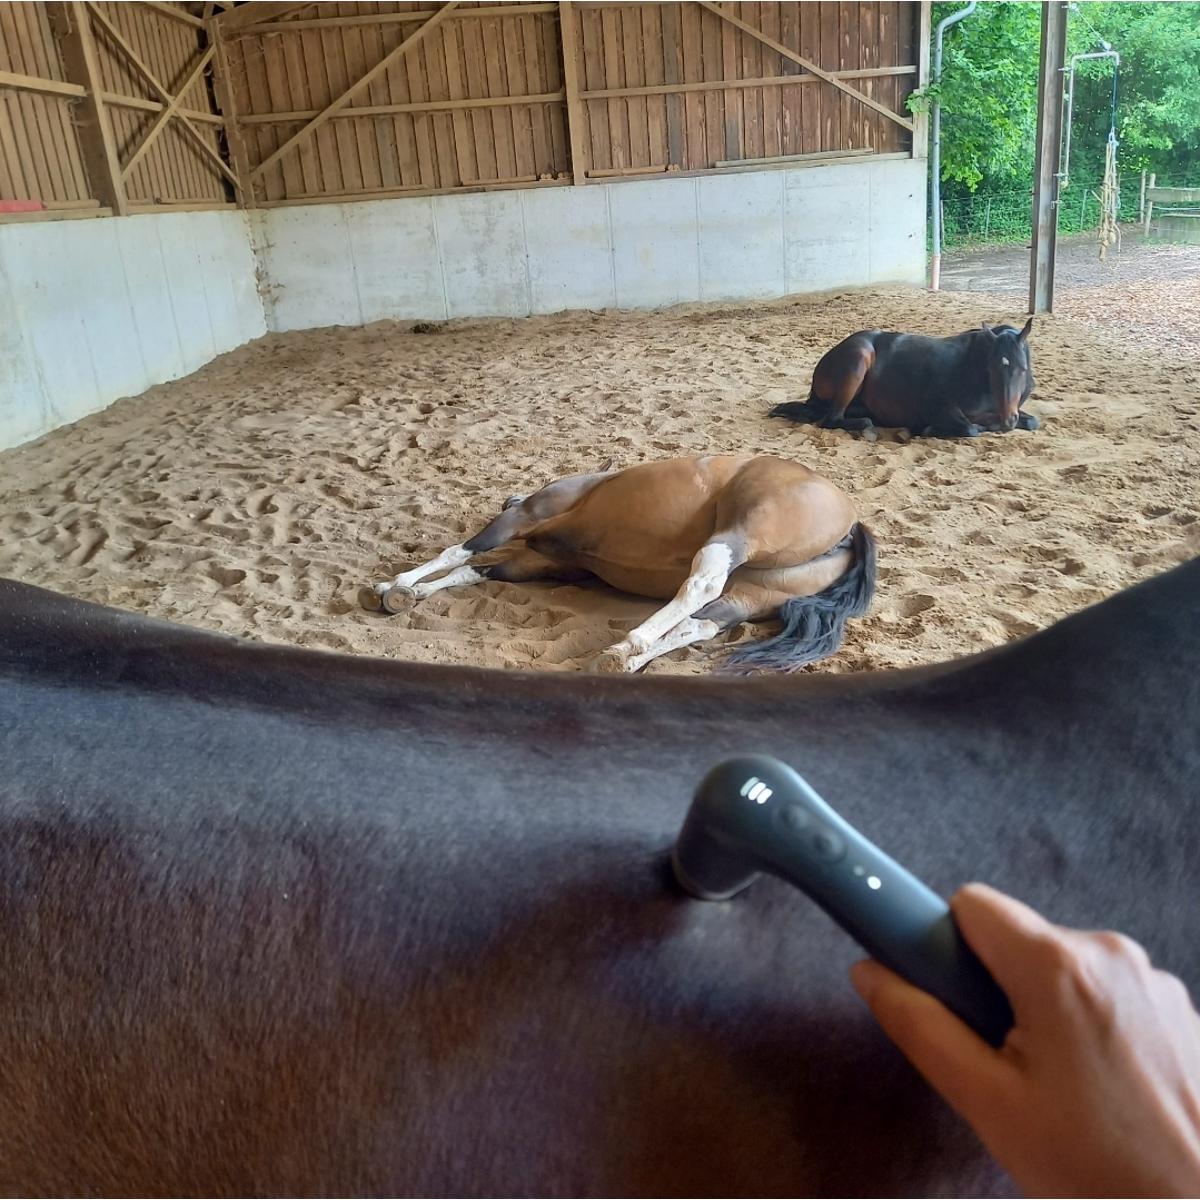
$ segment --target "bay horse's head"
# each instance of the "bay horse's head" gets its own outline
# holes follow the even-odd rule
[[[1020,404],[1030,388],[1031,364],[1027,342],[1034,318],[1030,317],[1020,332],[1009,326],[991,326],[984,321],[982,330],[987,339],[988,370],[994,417],[998,426],[1011,431],[1017,424]]]

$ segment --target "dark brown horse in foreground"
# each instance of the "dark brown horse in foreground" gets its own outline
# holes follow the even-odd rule
[[[394,612],[408,599],[421,600],[442,589],[493,580],[514,583],[546,578],[595,577],[630,593],[669,601],[598,658],[600,670],[633,673],[663,654],[710,638],[743,622],[782,617],[783,629],[776,637],[737,650],[728,661],[733,667],[793,670],[834,653],[840,646],[846,621],[867,612],[876,584],[876,557],[874,536],[857,519],[852,499],[836,485],[800,464],[771,456],[706,455],[638,464],[627,468],[562,478],[526,497],[512,497],[499,515],[464,543],[447,548],[431,560],[359,591],[362,606]],[[492,565],[468,566],[472,558],[504,546],[510,555]]]
[[[928,670],[750,679],[541,676],[414,665],[247,643],[104,609],[6,581],[0,584],[0,1192],[30,1195],[978,1195],[1012,1190],[975,1141],[878,1032],[845,978],[857,948],[804,896],[771,878],[727,905],[689,901],[669,881],[665,860],[698,779],[731,752],[768,752],[793,764],[856,825],[942,893],[979,877],[1024,898],[1060,922],[1124,929],[1195,990],[1200,984],[1195,875],[1200,843],[1200,564],[1194,562],[1001,650]]]
[[[1027,338],[1032,328],[1032,316],[1020,331],[1008,325],[988,326],[943,338],[875,330],[854,333],[825,354],[817,364],[808,401],[778,404],[770,414],[825,427],[869,431],[875,426],[906,427],[912,432],[941,437],[974,437],[985,431],[1034,430],[1039,426],[1037,418],[1020,410],[1035,386]]]

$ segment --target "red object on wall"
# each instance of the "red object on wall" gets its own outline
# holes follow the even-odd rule
[[[39,211],[45,210],[46,206],[41,200],[0,200],[0,213],[15,213]]]

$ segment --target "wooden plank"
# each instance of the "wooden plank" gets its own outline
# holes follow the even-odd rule
[[[407,53],[432,31],[448,11],[457,6],[459,0],[448,0],[447,4],[416,31],[402,41],[369,71],[282,145],[275,153],[256,168],[254,174],[261,174],[266,168],[326,122],[333,113],[346,106],[351,98],[374,78],[386,71],[389,65]]]
[[[546,82],[536,18],[532,16],[522,16],[517,19],[526,69],[526,87],[533,92],[544,93],[548,90]],[[531,147],[535,173],[539,176],[555,173],[549,110],[544,104],[529,107]]]
[[[69,0],[84,4],[93,17],[99,21],[111,38],[157,93],[164,103],[170,103],[170,94],[120,32],[104,14],[93,0]],[[240,184],[231,169],[183,114],[178,113],[182,128],[186,130],[203,152],[236,187]]]
[[[813,89],[802,94],[801,120],[802,126],[800,149],[802,153],[817,152],[822,149],[822,106],[825,92],[830,90],[822,87]],[[799,5],[801,55],[812,60],[819,60],[821,52],[820,24],[821,10],[820,3]],[[813,78],[810,74],[804,78]]]
[[[488,93],[484,44],[482,34],[482,27],[478,21],[464,21],[460,26],[464,49],[464,80],[469,98],[476,100],[487,98]],[[484,110],[478,109],[471,114],[474,150],[477,164],[477,178],[498,178],[501,174],[497,167],[495,141],[489,116]]]
[[[795,61],[839,90],[878,111],[887,118],[911,132],[912,122],[887,109],[848,84],[838,79],[835,73],[823,69],[803,56],[797,54],[776,41],[769,39],[753,26],[727,11],[712,0],[695,0],[698,4],[715,13],[757,41]],[[827,5],[822,4],[823,11]]]
[[[307,98],[307,77],[299,60],[302,47],[298,41],[292,45],[295,61],[290,60],[280,38],[264,38],[256,42],[228,37],[221,23],[217,22],[222,44],[238,50],[246,72],[246,91],[249,111],[289,108],[294,98]],[[254,149],[243,177],[248,191],[264,200],[278,198],[319,187],[320,167],[314,146],[307,144],[295,155],[288,156],[277,164],[276,168],[256,180],[249,178],[253,168],[277,148],[285,131],[256,129],[247,125],[246,114],[239,114],[239,121],[245,130],[247,142],[253,141]]]
[[[917,35],[918,71],[916,85],[918,89],[925,89],[929,83],[931,27],[931,0],[920,0],[917,15],[918,28]],[[927,111],[914,115],[912,138],[912,154],[914,158],[928,158],[929,120]]]
[[[391,188],[401,185],[402,178],[396,141],[396,121],[394,116],[380,117],[373,118],[372,124],[382,188]],[[381,27],[377,25],[364,25],[361,30],[364,61],[377,62],[385,53]],[[388,71],[368,85],[367,99],[373,107],[391,102],[393,84],[390,78],[394,72]],[[443,25],[443,33],[447,35],[452,26]]]
[[[839,6],[839,32],[837,69],[852,69],[858,67],[859,35],[859,4],[853,0],[842,0]],[[841,147],[853,150],[862,144],[862,111],[844,95],[841,101]]]
[[[27,126],[25,131],[32,148],[35,171],[42,182],[39,188],[40,198],[46,201],[62,200],[73,194],[69,180],[69,169],[56,142],[54,111],[59,102],[43,94],[25,93],[18,96],[18,107],[24,110]],[[8,22],[18,57],[14,62],[25,75],[41,75],[48,67],[37,53],[37,44],[40,40],[35,28],[31,28],[30,21],[40,15],[32,5],[9,5]]]
[[[878,50],[876,66],[891,66],[900,61],[897,54],[896,17],[897,4],[885,0],[877,5],[878,15]],[[874,94],[882,103],[894,109],[899,109],[898,94],[898,80],[894,77],[878,79]],[[889,130],[883,122],[875,121],[877,141],[871,144],[890,145]]]
[[[764,89],[759,97],[762,107],[764,156],[778,156],[785,153],[783,146],[782,112],[780,104],[780,93],[775,89]],[[760,27],[767,36],[777,41],[780,37],[780,6],[777,2],[761,3]],[[782,58],[776,61],[775,56],[764,54],[762,73],[768,75],[768,59],[772,60],[770,65],[781,73],[783,64],[789,60]]]
[[[574,5],[570,0],[562,0],[559,4],[559,23],[562,51],[563,76],[566,107],[567,130],[569,142],[570,164],[574,184],[579,185],[586,183],[586,172],[593,160],[585,149],[585,119],[580,99],[579,76],[579,59],[580,41]]]
[[[807,95],[799,89],[788,88],[783,91],[780,106],[781,154],[798,154],[804,152],[802,111]],[[780,4],[780,42],[802,53],[801,28],[801,5],[785,2]],[[793,61],[781,55],[780,68],[783,77],[794,77],[801,68]]]
[[[80,101],[78,129],[80,145],[88,171],[91,187],[104,206],[122,216],[128,211],[128,202],[121,174],[120,163],[112,128],[103,99],[98,58],[88,9],[83,0],[54,0],[48,6],[48,11],[59,45],[65,71],[70,79],[84,87],[88,94]]]
[[[93,207],[86,209],[53,209],[22,213],[0,214],[0,224],[37,223],[51,221],[83,219],[113,215],[112,209],[105,207]]]
[[[447,92],[450,102],[466,99],[463,77],[464,66],[461,34],[462,26],[457,23],[445,23],[441,31],[446,64]],[[459,180],[479,177],[477,161],[474,149],[474,138],[471,122],[462,105],[453,109],[452,126],[456,169]]]
[[[757,89],[743,94],[743,156],[747,158],[758,158],[764,155],[762,132],[762,107],[761,92]],[[762,60],[762,45],[757,38],[739,38],[741,58],[740,76],[760,76],[764,74]],[[754,11],[749,5],[743,4],[738,7],[747,14]]]
[[[483,184],[452,188],[429,188],[417,187],[359,194],[324,194],[266,202],[260,207],[268,208],[287,207],[301,205],[369,201],[387,198],[403,198],[458,194],[476,194],[488,192],[520,189],[570,186],[569,180],[534,181],[519,180],[515,181],[494,181]]]
[[[680,39],[683,63],[683,77],[685,82],[704,82],[704,70],[700,23],[702,14],[695,6],[688,4],[680,6]],[[685,165],[689,167],[702,167],[711,165],[706,136],[704,98],[693,91],[684,95],[684,113],[686,133]]]
[[[357,122],[353,125],[325,125],[323,130],[333,141],[343,191],[362,191],[366,186],[355,133]],[[322,48],[322,58],[331,97],[343,93],[353,81],[348,71],[344,51],[344,36],[340,30],[322,30],[317,34]]]
[[[627,86],[644,86],[646,82],[645,73],[645,54],[642,36],[641,10],[639,5],[628,5],[620,10],[621,24],[621,48],[624,77]],[[645,166],[655,161],[650,158],[647,101],[645,97],[633,97],[626,100],[629,162],[633,166]]]
[[[856,47],[856,61],[847,65],[870,70],[879,64],[879,39],[878,16],[879,5],[876,0],[863,0],[858,7],[859,34]],[[873,144],[877,117],[870,110],[859,108],[860,128],[858,145],[865,146]],[[862,91],[873,99],[877,99],[874,81],[864,80]]]
[[[249,152],[242,129],[238,122],[238,111],[233,83],[233,72],[228,51],[220,25],[212,19],[206,27],[206,35],[215,52],[215,69],[213,75],[214,92],[225,122],[226,141],[235,172],[240,180],[248,181],[250,167]],[[252,209],[257,202],[253,186],[245,186],[239,193],[241,202]]]
[[[290,20],[249,24],[237,31],[237,36],[286,33],[309,29],[332,28],[354,26],[380,26],[391,24],[422,22],[435,14],[438,9],[418,9],[399,11],[379,11],[360,15]],[[494,6],[482,6],[478,8],[461,8],[446,17],[451,20],[472,18],[542,14],[557,12],[557,3],[514,3]]]
[[[69,195],[75,199],[92,204],[78,137],[73,122],[74,106],[60,103],[50,107],[56,150],[62,161],[65,173],[70,179]],[[35,45],[41,50],[37,56],[38,68],[37,74],[63,82],[63,69],[44,3],[28,9],[30,23],[36,31]]]
[[[641,18],[643,55],[645,81],[641,90],[647,97],[646,106],[648,146],[647,160],[652,163],[666,163],[668,159],[666,128],[666,99],[647,90],[646,86],[664,80],[661,11],[659,5],[641,4],[639,8]]]
[[[16,92],[8,97],[7,104],[16,114],[12,124],[12,133],[18,162],[21,166],[28,198],[45,201],[56,198],[61,182],[56,186],[50,171],[50,165],[42,148],[38,119],[38,109],[43,99],[25,92]],[[18,68],[17,74],[29,74],[25,58],[25,35],[19,27],[20,9],[14,5],[0,6],[0,45],[9,51],[11,66]]]
[[[488,96],[503,96],[507,90],[504,69],[503,47],[499,22],[495,17],[479,21],[483,42]],[[500,109],[491,109],[489,114],[496,155],[497,178],[513,177],[517,175],[511,114]]]
[[[755,164],[764,165],[774,165],[811,162],[836,159],[840,160],[849,158],[871,156],[875,153],[870,147],[851,150],[839,150],[766,157],[757,159],[746,159],[719,161],[714,166],[721,168],[738,166],[743,167]]]
[[[563,87],[562,68],[563,53],[557,8],[554,16],[536,18],[542,47],[542,60],[545,85],[548,89]],[[567,110],[565,99],[563,104],[554,106],[548,110],[555,175],[560,178],[570,174],[569,132],[567,126]]]
[[[0,71],[0,87],[31,92],[72,97],[81,97],[86,95],[86,89],[79,85],[72,83],[20,74],[8,71]]]
[[[520,18],[505,18],[501,23],[503,34],[504,55],[507,89],[509,93],[522,94],[530,90],[528,81],[529,67],[525,59],[524,41]],[[517,176],[537,176],[531,110],[527,105],[513,105],[509,108],[511,113]]]
[[[252,25],[257,26],[260,31],[274,29],[272,22],[291,13],[314,6],[313,0],[303,3],[297,3],[293,0],[254,0],[254,3],[246,3],[219,13],[214,18],[222,23],[224,33],[230,37],[245,31]]]
[[[744,130],[745,97],[742,89],[731,85],[742,77],[740,48],[741,38],[737,30],[731,25],[720,23],[722,50],[722,73],[726,86],[723,97],[724,125],[723,152],[727,158],[739,158],[745,153]]]
[[[836,70],[839,62],[840,48],[838,32],[839,3],[821,2],[819,6],[820,18],[819,30],[822,65],[831,70]],[[821,102],[821,126],[818,149],[830,150],[842,147],[840,96],[826,90]]]
[[[459,172],[457,167],[452,118],[443,110],[432,110],[436,113],[430,119],[435,154],[438,186],[454,186],[458,181]],[[426,66],[426,75],[431,101],[444,100],[449,96],[444,43],[443,38],[435,37],[426,40],[418,52],[424,55]]]
[[[184,11],[173,4],[158,2],[158,0],[142,0],[143,7],[154,11],[200,30],[204,28],[204,23],[202,19]]]
[[[703,103],[706,149],[710,161],[725,154],[724,94],[719,90],[714,89],[703,92]],[[701,32],[702,62],[705,80],[712,80],[715,74],[717,82],[724,73],[721,50],[722,27],[720,22],[707,13],[699,12]]]
[[[624,57],[620,29],[620,11],[609,7],[601,11],[602,50],[606,85],[615,84],[619,88],[625,87]],[[606,101],[612,167],[624,168],[630,165],[627,103],[625,99]]]
[[[680,23],[681,4],[668,1],[661,6],[664,77],[667,84],[676,84],[684,82]],[[686,152],[686,132],[684,102],[679,94],[669,94],[666,103],[667,145],[668,163],[682,168],[685,164]]]
[[[101,96],[108,107],[135,109],[151,113],[161,112],[165,106],[162,102],[139,97],[130,96],[107,91],[103,91]],[[178,111],[196,123],[221,126],[224,122],[222,115],[188,108],[181,106]]]
[[[177,114],[181,99],[197,78],[201,76],[215,55],[215,47],[209,46],[192,66],[184,82],[170,102],[164,104],[152,122],[144,138],[122,168],[122,174],[127,177],[165,128],[168,121]]]

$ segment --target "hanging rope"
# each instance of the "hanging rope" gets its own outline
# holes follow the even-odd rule
[[[1100,196],[1100,219],[1098,232],[1100,261],[1104,261],[1110,246],[1117,245],[1119,253],[1120,232],[1118,220],[1120,199],[1119,180],[1117,166],[1117,150],[1118,144],[1116,132],[1118,89],[1118,68],[1114,60],[1110,113],[1110,128],[1107,140],[1105,170]]]
[[[1106,149],[1106,159],[1104,176],[1100,194],[1099,255],[1101,261],[1105,260],[1109,246],[1116,244],[1119,252],[1120,231],[1118,221],[1120,197],[1117,167],[1117,141],[1114,131],[1110,131]]]

